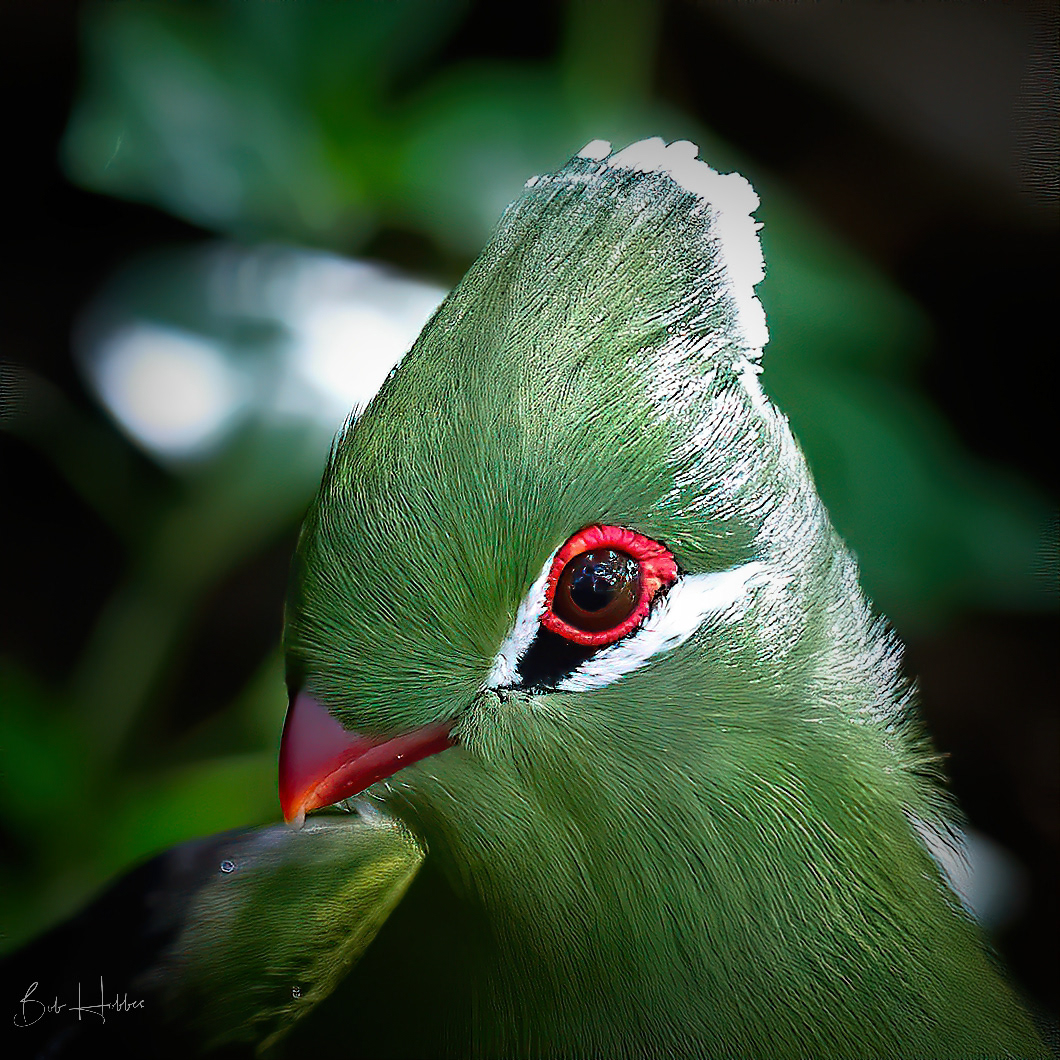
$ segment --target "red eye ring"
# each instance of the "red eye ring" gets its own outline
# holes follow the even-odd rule
[[[541,618],[541,626],[572,642],[593,647],[605,646],[616,642],[636,628],[648,614],[653,600],[660,590],[674,583],[677,577],[677,565],[671,553],[660,543],[623,527],[593,524],[573,535],[557,552],[549,572],[545,596],[545,608]],[[567,564],[583,554],[595,549],[610,549],[627,554],[637,562],[640,575],[639,595],[631,613],[625,619],[609,629],[593,633],[577,628],[558,616],[553,609],[557,585]]]

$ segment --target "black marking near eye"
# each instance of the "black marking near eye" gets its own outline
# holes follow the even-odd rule
[[[576,643],[541,627],[518,665],[519,687],[544,689],[553,688],[564,678],[573,673],[600,649],[594,646]]]
[[[497,656],[486,687],[544,691],[554,688],[573,676],[604,649],[636,634],[679,577],[675,559],[664,544],[626,528],[595,523],[573,534],[551,557],[519,609],[515,626]]]

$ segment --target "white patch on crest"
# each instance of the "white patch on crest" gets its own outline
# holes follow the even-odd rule
[[[635,633],[611,647],[603,649],[557,686],[561,691],[585,691],[606,686],[642,667],[657,655],[674,649],[694,634],[709,617],[723,615],[731,621],[741,616],[750,600],[750,591],[764,582],[765,564],[755,561],[727,571],[685,576],[674,584],[660,605]]]
[[[490,689],[510,687],[518,683],[518,665],[537,633],[545,605],[545,594],[549,573],[558,548],[548,558],[539,575],[520,604],[512,631],[501,645],[485,684]]]
[[[744,359],[738,364],[737,373],[741,384],[751,400],[753,407],[760,412],[767,411],[770,407],[770,403],[761,386],[758,376],[762,370],[760,364]]]
[[[611,152],[612,146],[610,142],[600,139],[596,139],[587,144],[578,154],[577,157],[589,160],[598,161],[602,160],[608,156]]]
[[[764,310],[754,293],[754,286],[764,278],[764,260],[758,235],[761,224],[751,216],[761,202],[748,181],[737,173],[721,174],[698,158],[698,147],[689,141],[679,141],[666,145],[661,138],[656,137],[636,142],[610,157],[607,163],[611,168],[624,168],[635,172],[667,174],[681,187],[697,196],[710,210],[713,231],[731,284],[731,294],[736,307],[738,325],[749,350],[759,351],[769,340]],[[584,147],[579,157],[600,161],[605,142],[597,140]]]

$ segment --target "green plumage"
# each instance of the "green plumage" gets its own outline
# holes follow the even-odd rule
[[[495,237],[368,408],[340,437],[300,541],[286,636],[291,675],[350,729],[379,736],[450,719],[459,744],[370,789],[369,796],[404,821],[428,851],[425,869],[340,993],[317,1014],[357,1026],[345,1043],[351,1055],[825,1058],[1039,1057],[1047,1054],[926,849],[920,831],[947,832],[951,815],[899,667],[899,646],[862,598],[854,561],[830,525],[786,422],[757,387],[753,328],[723,241],[718,209],[669,176],[588,157],[533,183],[506,214]],[[485,688],[525,594],[556,547],[591,523],[621,525],[666,544],[687,576],[759,564],[746,607],[710,614],[689,638],[607,685],[580,691]],[[311,1019],[290,1041],[296,1056],[313,1034]]]
[[[287,1031],[291,1023],[328,996],[349,972],[397,904],[422,863],[423,850],[400,823],[378,815],[355,819],[322,817],[298,832],[279,827],[231,836],[212,876],[192,895],[178,933],[156,968],[136,983],[137,990],[156,994],[169,1022],[207,1051],[246,1042],[267,1049]]]

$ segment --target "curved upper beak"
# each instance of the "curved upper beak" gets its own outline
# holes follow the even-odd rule
[[[285,721],[279,756],[279,797],[285,820],[300,826],[307,812],[359,793],[369,786],[424,758],[446,749],[455,743],[450,734],[452,722],[434,723],[397,736],[367,737],[347,730],[320,704],[305,692],[298,692],[290,702]]]

